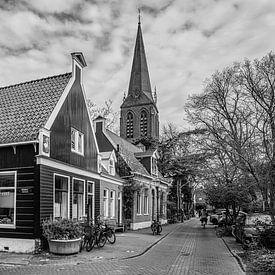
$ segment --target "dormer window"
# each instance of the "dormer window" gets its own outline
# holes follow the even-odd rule
[[[71,151],[79,154],[84,155],[84,134],[73,128],[71,128]]]
[[[157,175],[158,171],[157,166],[157,160],[156,159],[152,157],[151,161],[152,167],[151,166],[152,169],[151,170],[153,175]]]
[[[109,164],[109,172],[111,175],[115,175],[115,169],[114,160],[112,159],[110,159]]]

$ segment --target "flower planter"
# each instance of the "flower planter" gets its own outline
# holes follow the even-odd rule
[[[77,238],[79,239],[67,240],[50,240],[48,241],[49,245],[49,251],[52,253],[56,254],[65,255],[74,254],[79,252],[80,246],[81,238]]]

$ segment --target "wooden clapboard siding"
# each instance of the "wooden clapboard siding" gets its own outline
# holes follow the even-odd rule
[[[80,174],[75,174],[70,172],[68,168],[68,171],[56,169],[56,168],[43,165],[40,165],[40,223],[44,219],[49,218],[53,216],[53,195],[54,189],[53,191],[54,173],[61,175],[69,177],[70,183],[70,218],[72,218],[72,180],[74,177],[80,179],[85,180],[85,188],[86,192],[85,196],[86,210],[87,212],[87,181],[92,181],[95,185],[95,214],[99,203],[99,196],[96,195],[97,185],[99,186],[99,180],[88,177],[85,177]],[[98,213],[99,216],[99,210]]]
[[[36,222],[35,217],[35,213],[36,211],[34,206],[35,196],[37,193],[37,188],[39,184],[35,179],[35,166],[30,167],[15,168],[6,168],[1,167],[1,171],[17,171],[17,182],[16,205],[16,229],[6,228],[0,228],[0,237],[23,238],[35,238],[34,230],[34,226]],[[22,188],[29,191],[27,193],[22,193]]]
[[[80,83],[80,74],[78,72],[74,83],[51,128],[51,158],[88,170],[93,171],[97,171],[97,155],[96,144],[89,118],[89,114],[86,108],[85,101]],[[72,127],[84,134],[84,156],[73,152],[71,152],[71,127]]]

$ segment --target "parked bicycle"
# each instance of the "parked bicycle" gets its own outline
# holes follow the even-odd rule
[[[101,224],[96,224],[94,227],[94,234],[92,234],[86,246],[86,249],[88,252],[92,250],[95,245],[95,244],[100,248],[102,248],[105,244],[107,240],[106,235],[103,228]]]
[[[86,248],[87,251],[87,245],[92,236],[95,232],[94,227],[90,225],[85,225],[83,229],[83,233],[82,238],[80,245],[80,252],[84,249]]]
[[[151,225],[151,229],[153,233],[153,235],[160,234],[162,231],[162,226],[160,221],[154,220],[153,221]]]
[[[106,235],[107,240],[110,244],[114,244],[116,241],[116,237],[114,228],[109,226],[107,222],[105,222],[104,225],[104,231]]]

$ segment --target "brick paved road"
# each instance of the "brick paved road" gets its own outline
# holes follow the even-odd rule
[[[55,265],[31,265],[14,267],[0,267],[0,274],[33,274],[37,275],[50,274],[104,274],[108,275],[125,274],[180,274],[182,275],[187,274],[194,275],[198,274],[221,275],[226,274],[233,275],[243,274],[243,273],[234,257],[231,255],[221,239],[216,238],[213,227],[209,227],[204,230],[200,226],[198,220],[195,219],[185,224],[183,224],[143,255],[135,258],[120,260],[101,260],[77,264]]]

